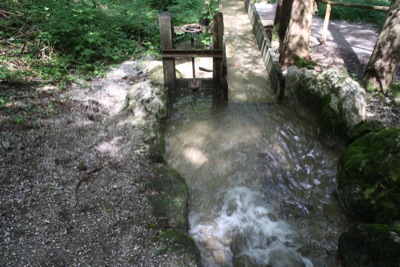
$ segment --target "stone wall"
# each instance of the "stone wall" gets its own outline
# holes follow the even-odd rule
[[[301,69],[293,66],[288,69],[286,76],[286,80],[285,95],[295,102],[295,107],[300,114],[315,118],[318,126],[318,132],[323,139],[328,143],[334,143],[345,138],[353,127],[365,119],[365,111],[366,107],[365,94],[365,90],[345,73],[335,69],[327,70],[321,73],[305,69]]]

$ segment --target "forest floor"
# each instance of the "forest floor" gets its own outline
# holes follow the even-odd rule
[[[145,194],[144,185],[154,162],[149,161],[147,147],[143,140],[146,134],[147,123],[133,114],[120,114],[120,107],[124,105],[127,92],[132,84],[145,80],[150,61],[126,62],[109,72],[105,78],[97,78],[61,91],[51,86],[39,86],[35,84],[11,85],[0,82],[0,93],[8,102],[0,108],[0,266],[196,266],[195,262],[182,251],[171,250],[160,238],[165,228],[165,223],[154,217]],[[362,64],[366,64],[367,56],[352,59],[355,54],[354,48],[348,50],[350,42],[347,38],[328,38],[327,46],[319,46],[316,42],[320,35],[313,35],[312,58],[327,68],[333,65],[345,67],[351,73],[360,74]],[[400,109],[396,99],[373,95],[368,98],[367,115],[391,126],[399,125]],[[358,23],[359,30],[351,36],[354,42],[364,38],[371,43],[371,32],[361,33],[364,26]],[[342,33],[350,29],[349,23],[336,21],[334,25]],[[367,44],[362,40],[360,46]]]
[[[145,181],[157,174],[152,171],[156,163],[149,160],[148,147],[145,141],[151,123],[138,114],[122,112],[128,90],[133,84],[147,79],[148,67],[153,61],[127,61],[111,71],[102,79],[96,78],[62,91],[52,86],[38,86],[34,84],[14,85],[0,84],[0,92],[9,100],[0,110],[0,266],[197,266],[196,262],[191,255],[182,250],[171,249],[163,236],[169,227],[163,219],[154,217],[146,195]]]

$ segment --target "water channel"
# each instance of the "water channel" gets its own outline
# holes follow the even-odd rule
[[[242,1],[223,0],[223,8],[225,27],[225,37],[228,69],[229,101],[225,103],[208,97],[198,97],[186,96],[173,103],[166,133],[166,158],[169,164],[181,174],[188,184],[190,195],[190,232],[201,252],[204,266],[265,266],[269,263],[273,266],[338,266],[336,255],[338,237],[348,223],[334,196],[336,185],[336,174],[339,151],[324,146],[317,135],[313,124],[299,117],[294,110],[292,101],[279,103],[272,90]]]

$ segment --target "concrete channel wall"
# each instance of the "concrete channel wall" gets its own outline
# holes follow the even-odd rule
[[[261,20],[252,0],[244,0],[244,3],[257,40],[257,42],[260,48],[265,65],[269,74],[269,77],[274,90],[278,97],[283,97],[284,87],[284,79],[278,63],[274,61],[272,54],[271,42],[270,41],[265,30]]]

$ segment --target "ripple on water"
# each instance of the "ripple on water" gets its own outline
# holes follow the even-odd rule
[[[202,253],[205,266],[233,266],[233,261],[252,262],[264,267],[270,259],[270,254],[277,260],[283,255],[294,261],[300,257],[298,251],[315,263],[322,263],[327,266],[334,266],[335,260],[325,252],[333,252],[340,230],[346,222],[336,202],[331,196],[336,184],[335,178],[337,157],[337,152],[329,149],[320,144],[312,125],[298,118],[294,112],[287,106],[274,103],[230,103],[226,106],[215,106],[210,98],[196,99],[189,98],[182,100],[173,106],[166,136],[166,158],[169,164],[180,172],[187,182],[190,192],[190,233],[196,241]],[[311,262],[305,258],[300,259],[307,266],[312,266]]]

